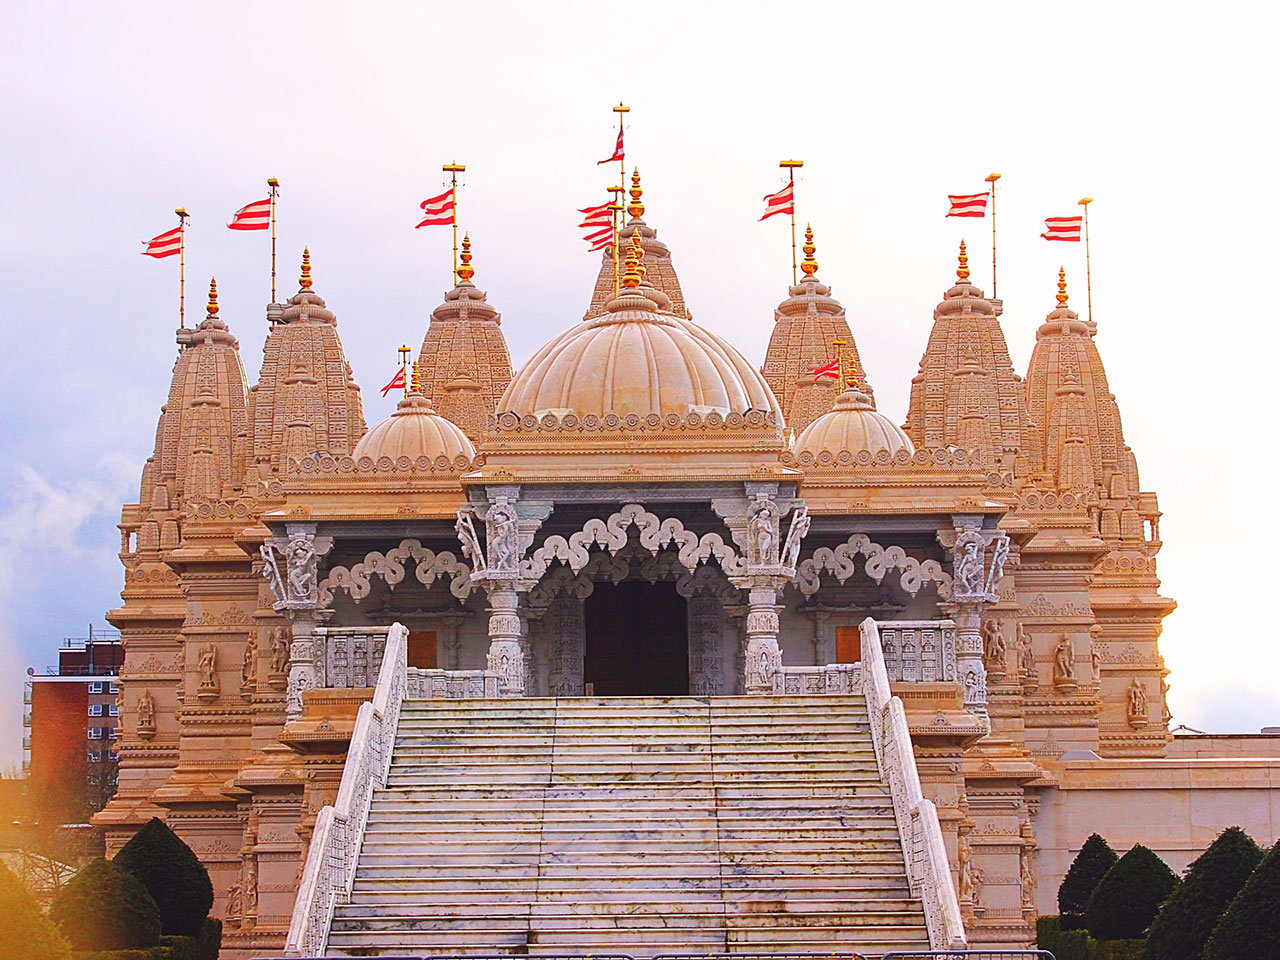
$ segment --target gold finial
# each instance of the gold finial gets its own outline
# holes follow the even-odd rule
[[[801,269],[807,279],[812,279],[818,270],[819,265],[812,255],[817,251],[813,239],[813,233],[811,225],[806,224],[805,241],[802,247],[805,257],[801,264]]]
[[[420,364],[419,360],[412,363],[411,386],[411,392],[421,393]]]
[[[309,252],[309,248],[304,246],[304,250],[301,267],[301,274],[299,282],[301,289],[308,290],[312,287],[311,268]]]
[[[209,297],[207,307],[207,313],[210,318],[216,317],[219,311],[216,278],[211,277],[209,292]]]
[[[845,374],[845,365],[843,347],[849,342],[842,338],[837,337],[832,342],[837,351],[837,386],[842,379],[843,381]]]
[[[1056,296],[1057,301],[1060,307],[1066,307],[1068,300],[1068,296],[1066,291],[1065,268],[1060,266],[1058,285],[1058,292]]]
[[[631,241],[635,248],[635,254],[637,263],[636,267],[636,271],[643,282],[647,274],[647,270],[644,261],[646,255],[639,229],[638,228],[633,231]]]
[[[968,260],[965,241],[961,239],[960,244],[958,262],[958,267],[956,273],[958,279],[962,282],[967,282],[970,275],[970,271],[967,265]]]
[[[458,279],[463,282],[470,282],[476,270],[471,265],[472,254],[470,248],[469,233],[464,235],[460,257],[462,262],[457,271]]]
[[[630,203],[627,207],[628,214],[634,219],[639,219],[643,216],[645,209],[641,199],[643,193],[640,176],[636,167],[633,171],[629,193],[632,199]]]
[[[632,233],[625,263],[626,270],[622,278],[622,286],[628,290],[635,290],[640,284],[643,276],[640,272],[640,259],[643,255],[643,251],[639,241],[639,233],[637,231]]]

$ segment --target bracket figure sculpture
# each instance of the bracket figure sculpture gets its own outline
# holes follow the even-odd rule
[[[332,549],[332,536],[317,535],[315,523],[290,523],[286,525],[286,537],[272,537],[260,547],[264,576],[275,599],[274,609],[287,615],[291,621],[291,642],[286,690],[286,718],[291,721],[301,715],[303,692],[316,687],[319,657],[314,634],[321,597],[318,570],[319,560]],[[283,571],[278,557],[284,557],[285,563]]]
[[[957,629],[957,666],[963,683],[965,708],[970,712],[983,718],[987,717],[987,675],[984,663],[984,643],[981,629],[982,609],[999,601],[998,589],[1003,579],[1005,566],[1010,550],[1008,535],[998,531],[982,531],[980,518],[965,517],[955,519],[956,536],[952,546],[953,572],[950,598],[956,609],[954,617]],[[987,565],[986,552],[988,547],[992,547],[991,560]]]

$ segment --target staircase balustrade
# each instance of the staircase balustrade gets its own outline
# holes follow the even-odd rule
[[[335,804],[325,806],[317,817],[292,916],[285,952],[288,957],[316,957],[324,954],[335,905],[349,899],[373,790],[385,785],[401,709],[407,687],[407,629],[397,622],[387,630],[383,653],[372,700],[360,705]]]
[[[869,617],[861,625],[862,678],[874,747],[882,778],[889,784],[909,879],[913,891],[921,897],[931,947],[935,950],[965,949],[967,942],[935,804],[923,797],[902,701],[891,693],[878,624]]]

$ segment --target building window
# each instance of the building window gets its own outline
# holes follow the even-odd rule
[[[99,717],[103,716],[103,704],[91,704],[88,708],[88,716]]]
[[[88,692],[91,694],[101,694],[103,691],[103,684],[99,681],[95,681],[88,684]]]
[[[119,694],[119,688],[118,684],[114,682],[109,682],[108,692],[111,694]]]
[[[103,735],[103,728],[99,727],[90,727],[88,730],[88,739],[100,739]]]
[[[110,751],[108,754],[108,759],[111,761],[118,761],[119,755],[114,751]]]
[[[100,762],[102,759],[102,752],[94,750],[88,752],[88,758],[89,762]]]
[[[119,730],[113,727],[108,729],[108,735],[111,740],[118,739],[119,735]]]
[[[108,706],[108,715],[112,717],[118,717],[118,707],[115,703]]]

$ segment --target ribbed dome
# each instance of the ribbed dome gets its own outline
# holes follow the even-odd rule
[[[914,446],[905,432],[885,416],[876,411],[869,397],[855,387],[847,390],[837,399],[832,410],[810,423],[795,440],[793,451],[797,458],[807,453],[818,459],[824,451],[837,459],[843,451],[855,456],[864,451],[873,454],[885,449],[892,455],[904,450],[909,454],[914,454]]]
[[[383,456],[395,460],[405,457],[415,460],[425,457],[433,461],[442,456],[452,462],[460,455],[471,461],[475,456],[475,448],[460,428],[434,411],[429,401],[420,394],[411,392],[400,401],[394,414],[369,430],[357,444],[352,456],[357,461],[366,456],[376,461]]]
[[[778,402],[758,371],[731,345],[693,322],[668,314],[656,314],[656,304],[640,291],[627,291],[609,306],[611,312],[574,326],[542,347],[509,385],[498,406],[498,412],[540,416],[545,413],[585,415],[669,415],[745,413],[752,409],[781,414]]]

